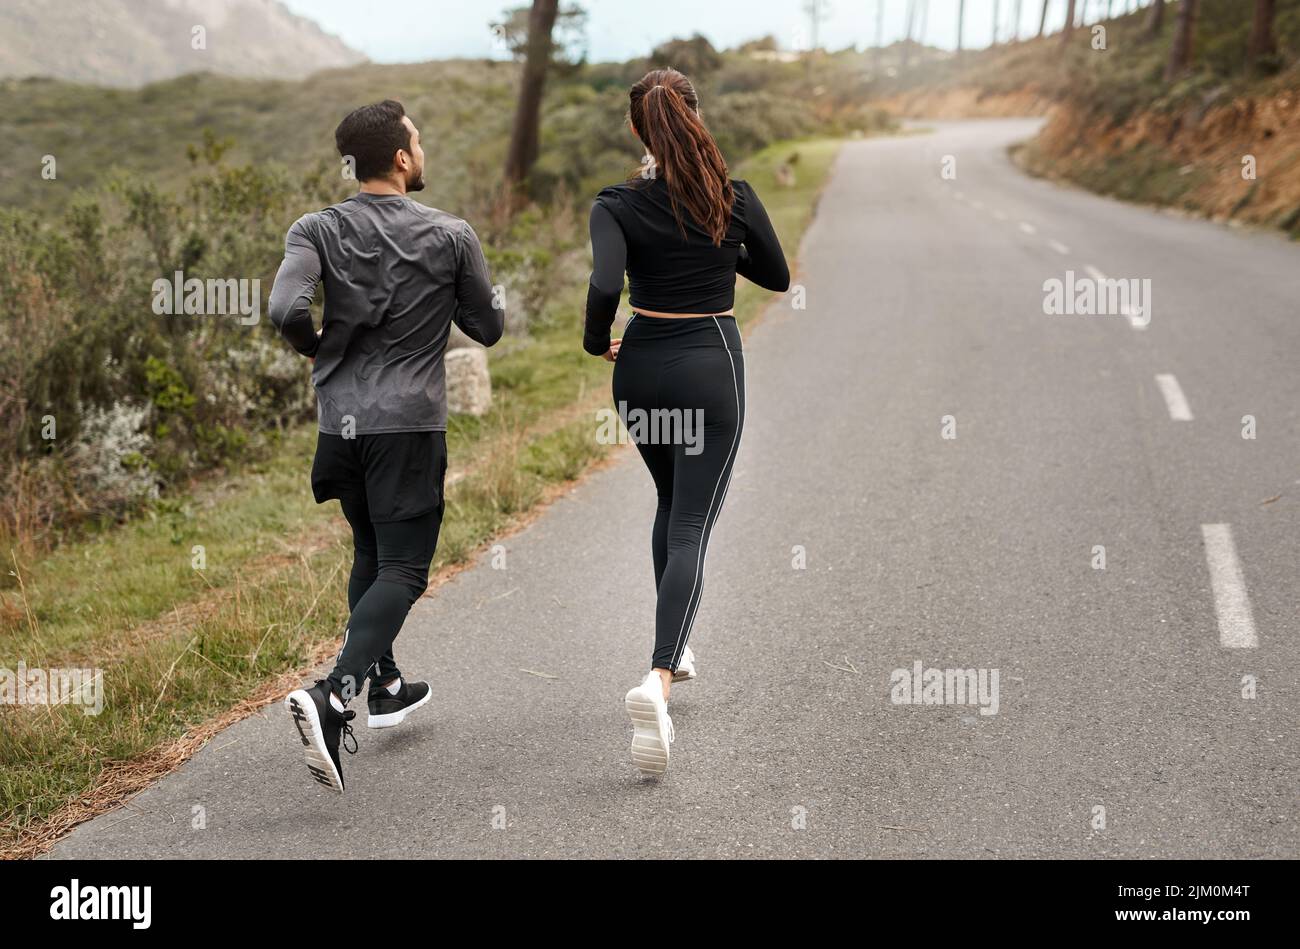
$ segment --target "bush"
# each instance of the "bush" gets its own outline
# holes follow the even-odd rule
[[[195,170],[181,201],[150,184],[119,180],[94,198],[81,198],[48,224],[25,212],[0,213],[0,330],[23,346],[5,348],[0,356],[5,434],[14,452],[0,459],[7,481],[22,472],[41,472],[50,496],[21,513],[11,508],[1,514],[0,531],[50,534],[91,518],[118,517],[194,473],[248,454],[286,423],[310,417],[314,402],[305,380],[306,364],[287,350],[261,315],[279,259],[287,219],[328,200],[323,171],[295,181],[283,169],[223,166],[224,145],[209,138],[193,155]],[[257,321],[232,315],[159,315],[155,281],[171,281],[178,270],[187,278],[245,281],[245,299],[256,297]],[[31,524],[33,510],[40,511],[40,525]]]

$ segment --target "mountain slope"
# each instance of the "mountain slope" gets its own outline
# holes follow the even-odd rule
[[[295,15],[277,0],[6,0],[0,7],[0,77],[45,76],[99,85],[135,86],[192,72],[206,71],[255,78],[298,78],[320,70],[364,62],[365,57],[309,20]],[[202,48],[194,49],[196,27],[202,27]]]

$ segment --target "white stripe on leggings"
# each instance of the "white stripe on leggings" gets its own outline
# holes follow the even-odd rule
[[[695,597],[695,592],[702,578],[708,540],[711,533],[714,505],[716,500],[719,514],[730,480],[731,466],[737,447],[742,425],[741,411],[738,382],[735,369],[735,362],[716,316],[713,318],[731,365],[737,408],[737,430],[727,457],[712,496],[703,529],[692,591],[688,598],[687,609],[670,664],[674,669],[679,659],[680,654],[688,639],[699,605],[697,601],[693,610],[689,607]],[[727,486],[723,487],[722,498],[718,499],[718,491],[726,474]]]

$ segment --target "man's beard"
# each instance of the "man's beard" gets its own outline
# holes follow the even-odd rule
[[[415,181],[408,181],[406,188],[407,192],[418,192],[424,189],[426,185],[423,167],[421,168]]]

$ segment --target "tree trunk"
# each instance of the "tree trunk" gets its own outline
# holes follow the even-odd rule
[[[964,20],[964,12],[965,0],[959,0],[956,51],[959,57],[963,50],[962,39]]]
[[[877,0],[876,32],[875,43],[876,50],[875,52],[876,72],[880,71],[883,52],[882,46],[883,40],[883,13],[885,0]]]
[[[1018,42],[1020,35],[1020,27],[1022,16],[1022,0],[1015,0],[1013,11],[1014,26],[1012,37],[1013,42]]]
[[[1249,37],[1247,55],[1247,68],[1254,68],[1260,58],[1276,54],[1276,43],[1273,28],[1276,10],[1275,0],[1256,0],[1251,31]]]
[[[526,178],[539,154],[540,124],[540,111],[552,47],[552,31],[557,17],[559,0],[533,0],[529,21],[526,55],[505,169],[505,181],[511,192],[523,191]]]
[[[993,20],[991,46],[998,46],[998,32],[1000,16],[1000,0],[994,0],[993,5]]]
[[[1040,24],[1038,30],[1037,37],[1041,39],[1044,34],[1047,15],[1050,3],[1050,0],[1043,0],[1040,16]]]
[[[809,53],[815,53],[820,47],[820,24],[824,14],[821,4],[821,0],[809,0],[806,4],[810,22],[810,44]]]
[[[905,70],[909,66],[913,26],[917,0],[909,0],[906,10],[906,35],[903,42],[901,67]]]
[[[1063,46],[1067,44],[1073,32],[1074,26],[1076,7],[1076,0],[1068,0],[1066,16],[1061,36],[1061,45]]]
[[[1165,9],[1165,0],[1154,0],[1150,8],[1142,38],[1146,41],[1153,40],[1158,37],[1163,28]]]
[[[1175,32],[1169,58],[1164,75],[1165,82],[1170,82],[1176,79],[1190,68],[1193,60],[1195,28],[1198,0],[1182,0],[1175,26]]]

